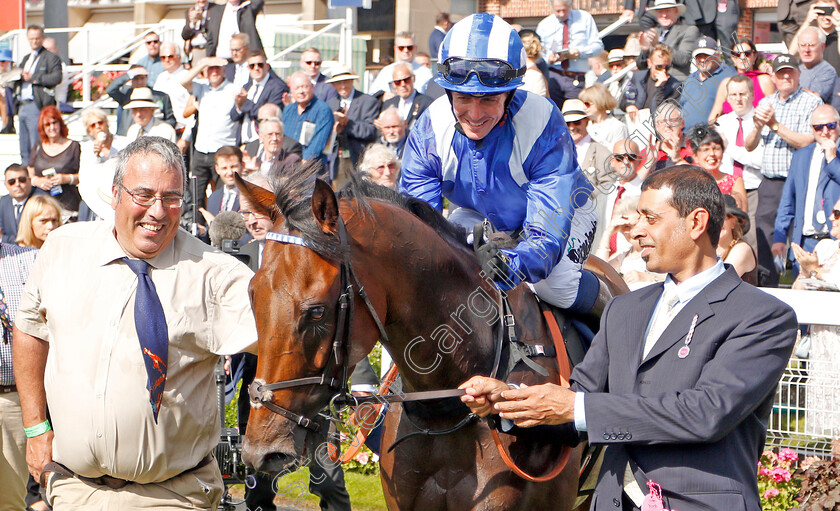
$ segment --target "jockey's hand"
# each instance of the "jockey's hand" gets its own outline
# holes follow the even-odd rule
[[[520,283],[517,272],[511,268],[511,260],[509,255],[502,250],[499,243],[494,241],[490,241],[474,250],[483,272],[503,290],[511,289]]]

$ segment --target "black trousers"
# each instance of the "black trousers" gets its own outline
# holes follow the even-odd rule
[[[780,275],[775,266],[771,250],[776,216],[785,181],[785,178],[771,179],[765,177],[758,189],[758,203],[755,215],[757,249],[759,276],[759,286],[766,287],[778,287]]]
[[[196,200],[199,207],[206,207],[207,188],[210,183],[215,181],[217,175],[215,171],[215,153],[204,153],[194,149],[191,159],[191,174],[196,177],[198,194]]]

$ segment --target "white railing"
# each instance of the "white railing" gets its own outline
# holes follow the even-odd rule
[[[80,71],[69,79],[70,83],[82,77],[82,106],[89,106],[91,101],[90,78],[92,73],[105,70],[116,60],[134,51],[144,44],[144,37],[151,32],[155,32],[163,36],[172,30],[163,24],[146,24],[144,25],[132,25],[132,30],[139,30],[138,35],[102,56],[96,57],[92,56],[92,38],[99,36],[104,33],[116,30],[124,31],[125,27],[102,26],[84,27],[48,28],[44,30],[47,35],[56,34],[78,34],[74,37],[83,37]],[[25,29],[19,29],[8,32],[0,37],[0,45],[5,41],[9,42],[17,63],[29,50]]]
[[[348,66],[352,65],[352,11],[348,9],[348,17],[344,19],[304,20],[288,23],[281,26],[275,26],[276,30],[290,27],[296,27],[324,25],[324,27],[312,33],[300,40],[268,58],[268,63],[271,64],[282,59],[292,53],[306,47],[306,45],[320,36],[336,28],[340,28],[340,36],[338,61],[341,65]]]
[[[813,356],[808,359],[799,358],[793,355],[778,385],[773,409],[770,416],[766,445],[770,447],[788,447],[802,454],[824,456],[830,456],[832,439],[840,437],[840,407],[836,408],[835,404],[840,402],[840,369],[831,362]],[[840,300],[840,293],[832,292],[761,288],[766,292],[780,299],[792,307],[796,313],[800,325],[823,325],[831,327],[840,326],[840,315],[837,311]]]

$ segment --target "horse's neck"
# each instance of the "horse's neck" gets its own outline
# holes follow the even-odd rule
[[[446,388],[459,384],[474,374],[488,374],[493,364],[497,325],[499,316],[497,291],[478,277],[478,265],[464,253],[450,247],[440,251],[422,265],[427,271],[413,272],[407,266],[403,279],[409,284],[408,305],[393,313],[389,320],[391,326],[389,351],[399,366],[405,382],[410,389]]]

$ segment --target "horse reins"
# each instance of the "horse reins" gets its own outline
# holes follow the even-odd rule
[[[348,258],[340,262],[340,287],[341,293],[338,300],[338,313],[332,347],[332,354],[335,359],[335,367],[340,368],[338,377],[329,377],[326,368],[321,376],[306,377],[272,383],[256,380],[249,385],[249,395],[252,406],[263,407],[292,421],[302,427],[314,432],[320,431],[320,425],[312,419],[277,405],[273,401],[273,391],[309,385],[325,385],[339,392],[333,399],[339,398],[347,403],[353,402],[357,404],[373,401],[380,402],[399,402],[463,396],[466,392],[461,389],[428,391],[388,395],[381,395],[365,397],[355,397],[350,394],[347,383],[348,377],[347,351],[355,294],[359,295],[379,330],[380,338],[385,344],[389,344],[389,337],[364,288],[358,279]],[[281,243],[297,245],[311,249],[303,238],[298,236],[269,232],[265,239]],[[338,216],[337,223],[338,237],[341,248],[349,248],[346,228],[342,219]]]
[[[354,272],[349,256],[340,262],[340,295],[338,301],[338,313],[332,347],[332,354],[340,374],[338,378],[328,376],[326,366],[321,376],[306,377],[272,383],[256,380],[248,387],[251,404],[255,407],[262,406],[310,431],[318,432],[321,426],[312,419],[277,405],[273,401],[273,391],[309,385],[325,385],[340,392],[332,399],[341,398],[346,402],[365,403],[376,403],[370,415],[378,414],[383,403],[427,400],[462,396],[466,392],[462,389],[454,389],[393,394],[386,394],[396,375],[395,367],[391,370],[385,384],[375,396],[355,397],[350,394],[347,383],[348,377],[347,350],[355,294],[359,295],[379,330],[381,340],[388,346],[389,338],[383,324]],[[505,464],[520,477],[532,482],[543,482],[555,478],[565,467],[572,449],[564,446],[560,459],[551,472],[542,476],[532,476],[519,468],[508,454],[495,429],[490,425],[491,435]],[[556,319],[546,310],[544,314],[553,338],[560,375],[560,383],[567,387],[570,370],[564,341]],[[498,371],[505,328],[511,341],[516,341],[513,315],[504,313],[505,309],[510,312],[510,306],[500,292],[500,333],[492,373],[495,378]],[[342,463],[349,461],[359,449],[372,428],[366,421],[361,427],[351,448],[340,458]],[[475,415],[471,413],[455,426],[438,432],[423,429],[399,439],[390,447],[389,451],[404,440],[416,434],[447,434],[459,429],[474,419]],[[303,238],[292,235],[269,232],[265,240],[296,245],[311,249]],[[341,248],[349,248],[346,226],[339,216],[337,222],[338,237]],[[336,449],[329,454],[333,460],[340,459]]]

